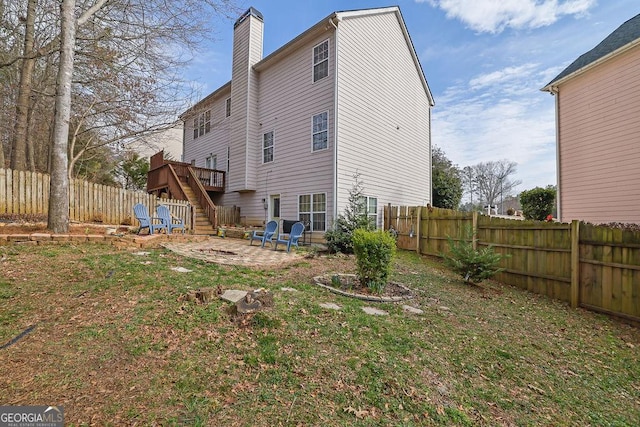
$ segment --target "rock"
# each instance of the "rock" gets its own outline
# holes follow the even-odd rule
[[[366,313],[372,315],[388,315],[388,312],[372,307],[362,307],[362,310]]]
[[[413,314],[421,314],[425,313],[421,309],[407,305],[403,305],[402,307],[404,311]]]
[[[237,290],[225,290],[220,296],[220,298],[226,301],[233,303],[235,303],[242,299],[244,299],[247,294],[247,291]]]
[[[341,310],[341,307],[338,305],[334,303],[321,303],[320,306],[321,307],[328,309],[337,310]]]

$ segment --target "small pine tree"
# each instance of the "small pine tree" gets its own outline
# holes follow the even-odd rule
[[[326,232],[325,237],[330,252],[338,252],[348,254],[353,253],[352,234],[357,229],[363,229],[370,230],[374,228],[369,216],[367,214],[363,189],[363,185],[359,178],[359,172],[354,175],[355,181],[353,187],[349,191],[348,203],[343,213],[339,215],[334,224],[333,229]]]
[[[475,237],[475,233],[467,233],[467,238],[456,242],[449,236],[447,237],[450,249],[450,253],[444,256],[445,264],[455,272],[461,275],[468,284],[477,284],[487,279],[504,270],[504,268],[497,267],[504,255],[495,252],[491,246],[486,247],[478,250],[473,249],[473,240]]]

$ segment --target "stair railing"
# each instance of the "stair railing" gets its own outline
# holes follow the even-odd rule
[[[217,228],[217,216],[216,212],[217,208],[209,196],[201,182],[191,167],[188,167],[188,171],[189,175],[187,179],[189,186],[194,192],[198,200],[199,205],[203,208],[214,229]]]

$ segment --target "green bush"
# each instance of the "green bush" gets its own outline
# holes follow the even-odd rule
[[[339,215],[334,224],[332,229],[325,232],[325,238],[329,251],[333,253],[341,253],[348,254],[353,253],[352,236],[353,232],[357,229],[373,229],[374,225],[367,214],[362,182],[359,179],[359,174],[355,173],[354,177],[355,181],[354,186],[350,189],[347,207],[343,213]]]
[[[541,221],[546,219],[548,215],[552,214],[554,206],[556,191],[552,186],[545,188],[537,187],[533,189],[523,191],[520,195],[520,201],[523,211],[523,215],[526,219],[537,220]]]
[[[467,283],[473,284],[477,284],[487,279],[504,270],[504,268],[499,268],[498,265],[503,257],[503,255],[495,252],[491,246],[485,247],[481,249],[473,249],[473,245],[472,241],[475,236],[473,233],[467,233],[467,238],[456,242],[449,236],[447,237],[450,249],[450,253],[444,256],[445,264],[455,272],[461,275]]]
[[[391,272],[391,263],[396,250],[396,243],[394,237],[388,232],[380,230],[373,231],[362,229],[357,229],[353,232],[352,239],[353,248],[356,257],[357,271],[357,275],[361,285],[367,287],[374,292],[381,293],[386,285],[388,277]]]

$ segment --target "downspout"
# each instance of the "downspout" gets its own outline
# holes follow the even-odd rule
[[[428,130],[429,152],[429,164],[430,166],[429,179],[430,190],[429,197],[430,195],[429,204],[433,206],[433,165],[432,146],[431,113],[431,106],[429,106],[428,113]]]
[[[333,213],[332,222],[335,222],[338,217],[338,149],[338,97],[339,93],[338,88],[338,45],[339,35],[337,22],[338,24],[341,20],[337,15],[335,18],[336,22],[334,22],[334,18],[329,18],[329,23],[335,28],[334,47],[335,56],[334,63],[334,143],[333,156],[334,154],[333,169]]]
[[[560,119],[559,110],[560,106],[559,101],[559,90],[557,86],[550,86],[550,93],[554,96],[555,100],[555,116],[556,138],[556,196],[557,216],[560,221],[563,221],[561,210],[561,186],[560,151]]]

